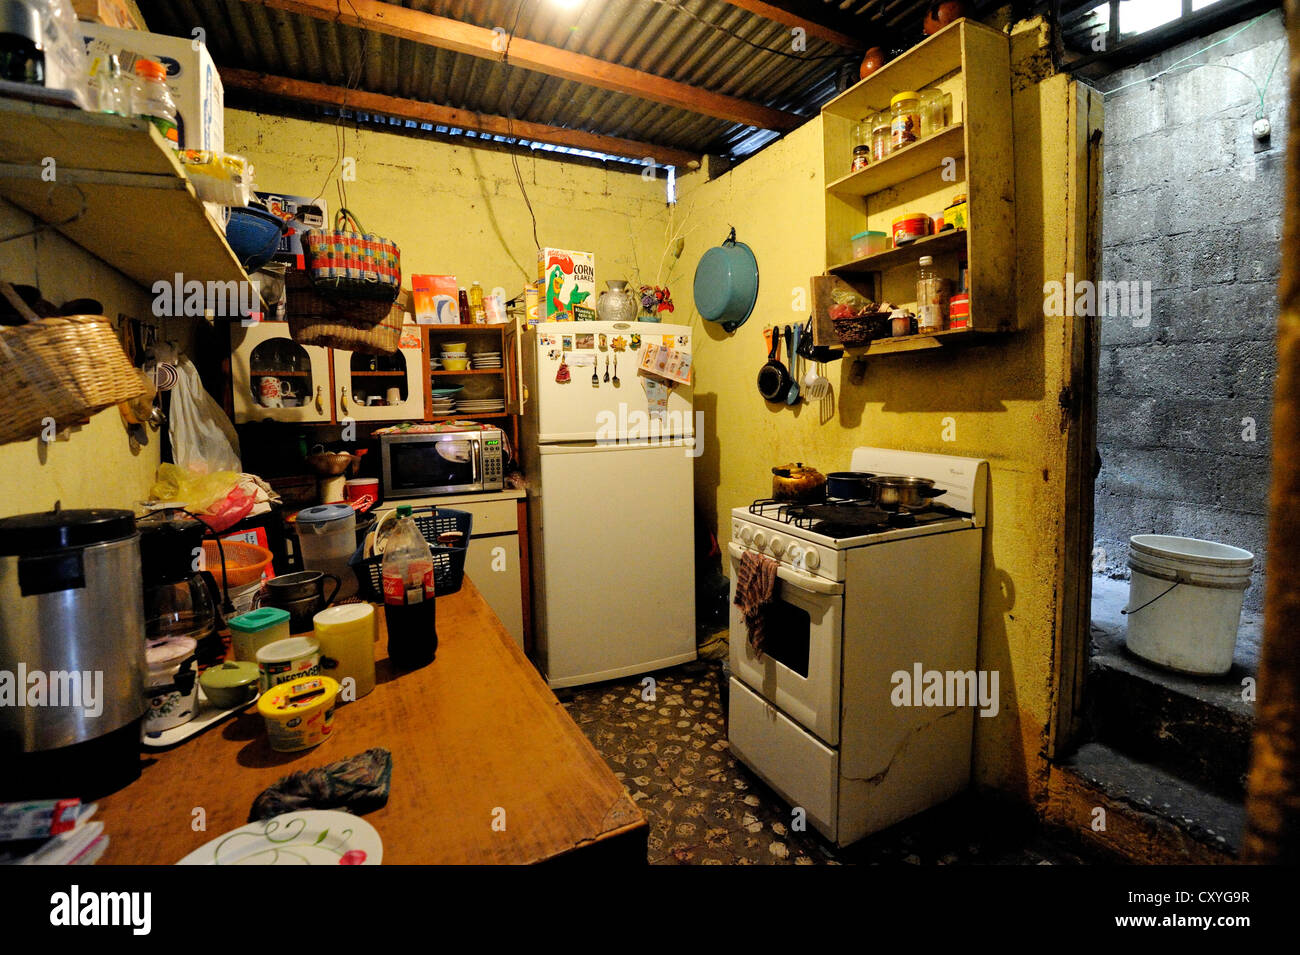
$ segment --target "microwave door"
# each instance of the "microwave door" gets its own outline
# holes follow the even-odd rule
[[[472,490],[477,486],[479,471],[474,441],[450,438],[432,441],[395,442],[391,448],[391,491],[398,493],[421,493]]]

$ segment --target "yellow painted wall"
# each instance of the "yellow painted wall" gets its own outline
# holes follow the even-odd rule
[[[340,203],[336,183],[342,170],[339,155],[355,159],[355,180],[346,183],[349,206],[366,228],[395,240],[401,249],[403,273],[452,273],[466,287],[477,279],[487,291],[501,285],[511,298],[536,276],[536,254],[531,221],[508,153],[369,130],[347,130],[340,153],[337,127],[325,123],[226,110],[225,148],[254,162],[258,189],[324,198],[332,215]],[[599,290],[607,279],[635,279],[638,267],[653,275],[661,252],[666,204],[664,181],[538,156],[519,156],[518,167],[537,218],[537,237],[542,246],[594,252]]]
[[[834,412],[824,424],[815,405],[775,406],[761,399],[754,383],[764,357],[763,327],[807,319],[808,308],[792,309],[795,293],[825,267],[823,170],[820,120],[811,122],[711,183],[699,172],[683,179],[680,214],[704,226],[689,237],[682,261],[693,263],[731,227],[754,251],[760,266],[760,295],[754,315],[733,335],[700,318],[692,306],[689,273],[673,290],[696,330],[696,407],[705,412],[705,448],[696,465],[696,502],[723,541],[730,537],[729,509],[770,493],[770,466],[798,460],[828,471],[847,469],[853,447],[868,445],[986,458],[991,464],[989,522],[985,537],[979,666],[999,671],[1002,703],[998,717],[976,719],[976,782],[1030,799],[1041,797],[1045,768],[1041,758],[1050,711],[1059,541],[1064,498],[1064,442],[1058,398],[1064,379],[1064,333],[1059,319],[1044,329],[1041,283],[1066,272],[1067,79],[1059,77],[1020,89],[1014,95],[1021,318],[1029,332],[976,348],[883,356],[870,360],[863,384],[849,384],[847,361],[827,366],[835,394]],[[944,418],[954,418],[956,441],[943,441]]]
[[[159,461],[157,437],[137,453],[132,453],[121,417],[115,407],[95,415],[85,427],[68,432],[68,439],[45,443],[37,439],[0,445],[0,516],[44,510],[59,500],[65,508],[98,507],[129,507],[144,497]],[[140,318],[150,317],[149,298],[141,287],[53,231],[43,231],[40,235],[0,244],[0,277],[13,283],[38,286],[46,299],[58,305],[76,297],[98,298],[111,318],[122,312]],[[34,219],[10,204],[0,201],[0,235],[14,234],[34,227]]]

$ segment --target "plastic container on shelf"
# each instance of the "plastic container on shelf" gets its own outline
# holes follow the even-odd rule
[[[852,253],[853,258],[857,259],[887,251],[889,247],[889,235],[884,232],[867,230],[851,236]]]
[[[941,278],[936,270],[931,256],[922,256],[919,260],[919,266],[917,286],[917,318],[918,332],[922,334],[931,334],[944,330],[951,284],[945,279]]]
[[[889,111],[883,111],[874,114],[870,117],[872,129],[871,137],[872,151],[872,162],[879,162],[888,156],[892,150],[891,141],[891,115]]]
[[[234,660],[256,663],[258,651],[266,645],[289,638],[290,614],[281,608],[262,607],[231,618],[227,622],[231,635],[231,649]]]
[[[945,101],[945,94],[937,88],[928,88],[920,92],[921,137],[931,136],[945,129],[949,124],[946,116]]]
[[[336,602],[355,596],[357,590],[356,579],[349,565],[349,560],[356,547],[356,512],[350,505],[334,503],[299,510],[295,522],[304,569],[318,570],[335,575],[340,581]]]
[[[163,136],[169,146],[179,149],[178,116],[176,105],[166,84],[166,69],[161,62],[141,58],[135,62],[136,81],[132,103],[132,112],[136,115],[150,120]]]
[[[469,290],[469,303],[473,324],[486,324],[486,314],[483,289],[478,281],[474,281]]]
[[[916,142],[921,137],[921,102],[919,94],[914,91],[905,91],[897,94],[891,99],[891,151],[898,150]]]

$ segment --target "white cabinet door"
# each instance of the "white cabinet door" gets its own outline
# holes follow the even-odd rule
[[[522,606],[519,543],[517,534],[510,533],[471,539],[466,555],[465,573],[469,577],[520,648],[523,649],[523,610]]]
[[[426,367],[418,325],[404,325],[398,351],[391,356],[371,356],[349,351],[336,350],[332,351],[334,372],[335,406],[339,420],[346,417],[364,421],[408,419],[422,420],[424,416],[424,371]]]
[[[269,420],[287,422],[327,422],[332,420],[329,349],[321,347],[300,345],[290,337],[288,324],[283,322],[262,322],[246,325],[232,324],[232,384],[236,423]]]

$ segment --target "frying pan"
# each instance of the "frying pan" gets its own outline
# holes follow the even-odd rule
[[[778,329],[765,329],[764,338],[769,347],[768,361],[760,370],[757,380],[759,393],[767,400],[784,402],[791,382],[790,373],[778,358],[780,350],[782,334]]]

